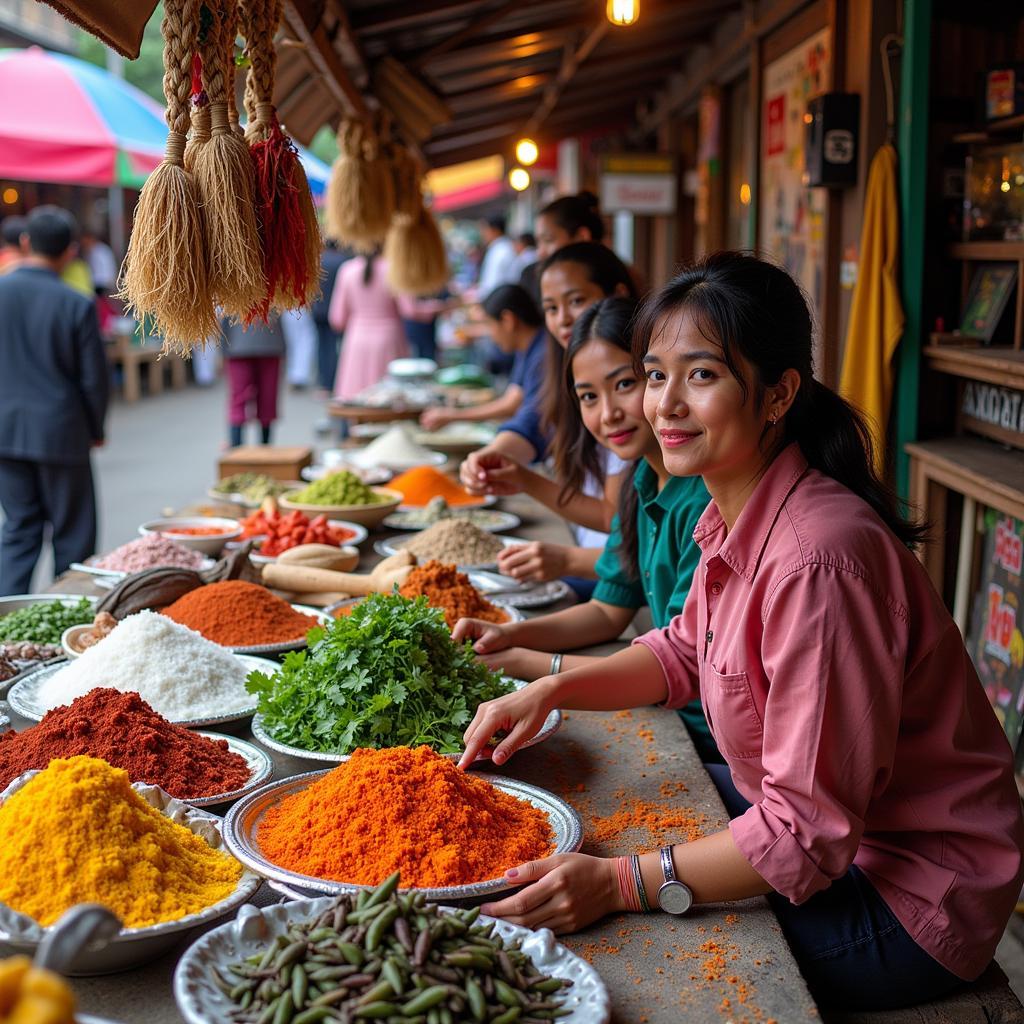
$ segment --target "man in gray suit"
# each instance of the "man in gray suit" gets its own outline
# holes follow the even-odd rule
[[[93,302],[61,282],[60,271],[75,254],[76,221],[65,209],[46,205],[30,212],[22,242],[25,260],[0,279],[0,501],[6,517],[0,542],[0,596],[27,592],[42,546],[45,523],[51,525],[56,573],[64,572],[71,563],[94,552],[96,537],[96,505],[90,459],[91,448],[102,445],[109,389],[109,372]]]

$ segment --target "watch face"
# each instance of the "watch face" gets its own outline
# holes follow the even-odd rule
[[[686,913],[692,905],[693,899],[690,889],[683,883],[676,881],[670,881],[665,883],[659,888],[658,895],[659,904],[662,910],[668,913],[678,915]]]

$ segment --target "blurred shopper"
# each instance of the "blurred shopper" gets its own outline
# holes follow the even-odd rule
[[[317,384],[321,399],[329,397],[333,391],[341,337],[329,324],[329,310],[340,266],[353,255],[350,250],[339,249],[337,242],[327,238],[321,256],[321,294],[310,308],[317,331]]]
[[[537,261],[538,257],[535,236],[530,232],[524,232],[516,237],[513,242],[516,254],[512,269],[514,275],[513,280],[518,281],[525,269]]]
[[[87,228],[82,231],[80,245],[82,256],[89,268],[96,293],[102,296],[108,296],[116,291],[118,265],[112,249],[100,236],[96,231]]]
[[[17,215],[11,215],[0,221],[0,275],[10,270],[21,261],[23,255],[21,249],[21,237],[27,226],[27,218]]]
[[[604,222],[600,214],[598,197],[588,191],[582,191],[578,194],[559,197],[540,210],[535,220],[536,260],[522,270],[518,283],[526,289],[540,307],[540,273],[543,263],[555,252],[571,243],[588,241],[602,242],[605,234]]]
[[[302,391],[309,387],[314,373],[318,341],[316,326],[308,309],[287,310],[281,315],[280,324],[285,337],[287,357],[286,364],[286,377],[290,391]]]
[[[481,264],[476,293],[481,300],[502,284],[515,283],[518,277],[515,266],[517,254],[514,244],[506,234],[506,219],[501,216],[493,216],[480,222],[481,237],[486,247]]]
[[[224,348],[224,364],[229,387],[228,402],[229,442],[231,447],[242,445],[244,424],[254,417],[259,422],[261,443],[270,444],[272,427],[278,415],[277,408],[281,362],[286,353],[285,338],[279,318],[272,315],[267,324],[257,322],[248,327],[225,320],[223,326],[225,335]]]
[[[67,211],[50,205],[34,209],[26,221],[23,239],[24,259],[0,280],[0,500],[6,517],[0,542],[0,594],[27,593],[42,547],[45,524],[51,525],[56,574],[94,553],[96,540],[96,504],[89,450],[102,445],[109,390],[109,373],[93,302],[62,283],[60,273],[74,254],[75,221]]]

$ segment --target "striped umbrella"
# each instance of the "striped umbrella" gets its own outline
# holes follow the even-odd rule
[[[26,49],[0,49],[0,178],[104,187],[115,186],[139,188],[162,159],[167,130],[162,107],[137,88],[96,65],[65,55],[33,47]],[[315,198],[324,192],[330,168],[300,148],[299,153]]]

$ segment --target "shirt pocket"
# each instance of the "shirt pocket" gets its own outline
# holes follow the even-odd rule
[[[716,742],[722,754],[728,757],[744,759],[761,757],[763,745],[763,725],[755,705],[746,672],[720,673],[709,663],[705,664],[702,698]]]

